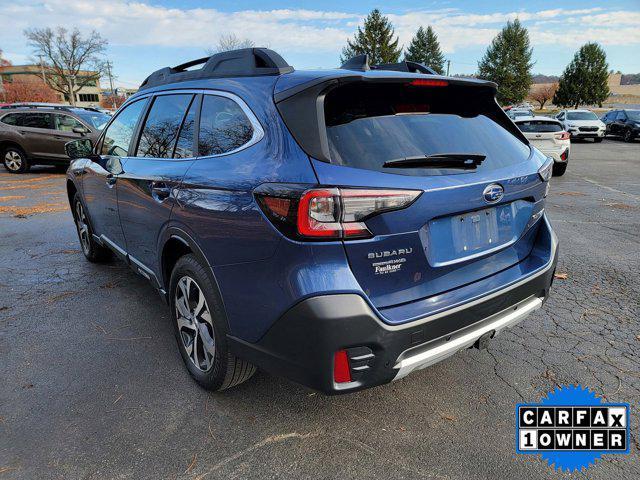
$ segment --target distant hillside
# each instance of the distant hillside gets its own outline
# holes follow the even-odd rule
[[[559,78],[558,76],[548,75],[539,74],[535,74],[533,75],[532,76],[532,83],[535,84],[542,84],[553,83],[558,82]]]
[[[640,73],[636,73],[638,74],[622,74],[621,83],[621,85],[625,85],[640,84]]]

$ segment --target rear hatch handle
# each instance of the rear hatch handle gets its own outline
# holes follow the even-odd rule
[[[437,154],[418,156],[405,157],[386,161],[383,165],[384,168],[449,168],[474,169],[485,160],[486,155],[474,153],[442,153]]]

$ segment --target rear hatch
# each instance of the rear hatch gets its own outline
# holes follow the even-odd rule
[[[532,119],[528,120],[523,120],[515,121],[518,127],[529,141],[538,148],[544,151],[562,150],[565,146],[566,142],[569,138],[567,134],[563,134],[563,127],[558,121],[550,119],[549,120],[539,119]]]
[[[495,102],[493,84],[408,78],[381,82],[364,79],[335,83],[328,87],[318,88],[320,103],[318,128],[325,133],[315,142],[307,127],[302,134],[292,122],[291,105],[278,105],[293,134],[308,152],[320,183],[324,185],[374,189],[420,190],[420,196],[406,208],[379,214],[365,220],[373,238],[343,241],[352,272],[373,305],[382,309],[442,294],[490,276],[515,265],[529,255],[535,238],[532,216],[541,209],[544,186],[537,172],[545,158],[530,148],[526,140]]]

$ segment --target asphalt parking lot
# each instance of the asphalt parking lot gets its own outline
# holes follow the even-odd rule
[[[331,398],[262,372],[238,388],[216,395],[202,390],[188,378],[176,346],[167,308],[147,282],[118,261],[98,267],[83,260],[64,192],[64,176],[44,168],[19,176],[0,174],[0,478],[178,478],[339,478],[530,479],[555,478],[640,479],[639,397],[640,393],[640,144],[606,139],[602,144],[575,143],[566,176],[553,178],[547,209],[562,246],[553,293],[544,307],[521,324],[494,339],[486,351],[469,350],[393,384],[345,396]],[[605,456],[586,472],[559,475],[536,456],[514,454],[515,403],[537,401],[557,385],[577,383],[590,388],[610,402],[631,402],[631,454]]]

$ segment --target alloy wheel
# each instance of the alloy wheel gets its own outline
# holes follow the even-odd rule
[[[22,156],[16,150],[10,150],[5,153],[4,162],[8,169],[12,171],[19,171],[22,166],[23,162]]]
[[[78,233],[80,240],[84,253],[88,255],[90,250],[90,244],[89,231],[87,219],[81,202],[77,201],[75,206],[76,214],[75,216]]]
[[[210,311],[203,292],[195,280],[188,276],[182,276],[178,282],[175,294],[175,305],[177,324],[180,337],[186,352],[191,362],[201,371],[208,371],[214,363],[215,351],[215,336]]]
[[[632,134],[630,130],[626,130],[624,135],[624,139],[626,142],[630,142],[632,139]]]

